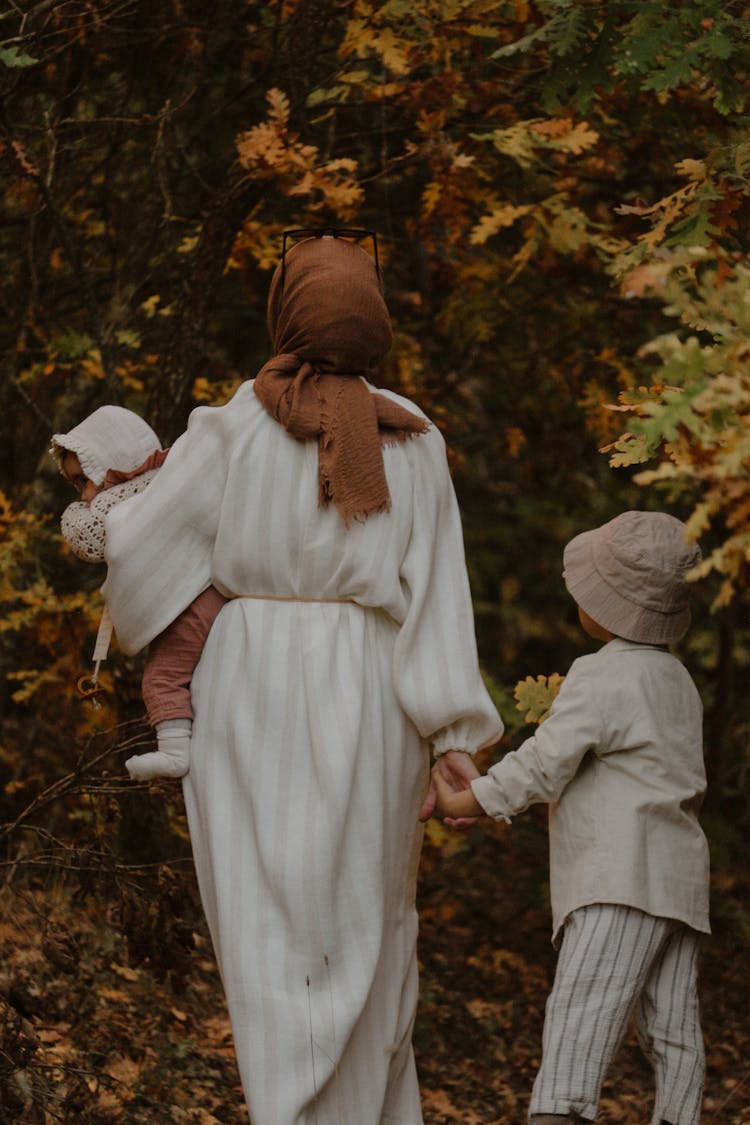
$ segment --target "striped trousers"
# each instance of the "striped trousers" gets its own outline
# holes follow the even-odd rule
[[[705,1069],[697,990],[698,934],[678,921],[652,916],[632,908],[618,905],[596,904],[575,910],[566,921],[554,984],[546,1005],[542,1061],[532,1092],[529,1114],[577,1114],[588,1120],[595,1120],[602,1085],[614,1055],[632,1018],[640,1044],[654,1067],[656,1094],[652,1125],[698,1125]]]

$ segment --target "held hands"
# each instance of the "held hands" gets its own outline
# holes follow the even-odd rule
[[[420,813],[420,820],[426,821],[433,815],[441,816],[450,827],[463,830],[471,826],[478,816],[484,815],[484,811],[474,797],[470,784],[472,780],[480,775],[470,755],[462,751],[451,750],[441,756],[433,768],[429,788]]]

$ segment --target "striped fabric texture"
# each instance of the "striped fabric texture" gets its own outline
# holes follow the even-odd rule
[[[574,661],[546,719],[516,751],[509,752],[471,787],[490,816],[513,816],[539,801],[549,803],[550,888],[555,945],[566,918],[579,907],[603,902],[627,905],[652,916],[676,918],[697,931],[709,933],[709,847],[698,818],[706,786],[700,696],[686,668],[667,650],[615,638],[596,651]]]
[[[346,528],[336,510],[317,507],[317,444],[294,441],[268,416],[246,383],[227,407],[197,410],[150,489],[107,516],[108,578],[104,588],[122,647],[136,652],[166,627],[210,582],[231,599],[215,621],[194,676],[191,769],[183,784],[199,885],[228,1001],[242,1082],[253,1125],[416,1125],[422,1122],[411,1040],[417,997],[415,885],[421,837],[417,814],[427,783],[428,746],[473,750],[496,741],[503,728],[479,674],[459,516],[440,436],[436,429],[383,451],[393,509]]]
[[[640,1044],[653,1065],[656,1093],[651,1125],[698,1125],[705,1072],[704,1048],[700,1025],[697,986],[698,933],[677,921],[652,916],[632,908],[618,905],[598,904],[575,910],[566,921],[554,984],[546,1005],[542,1063],[534,1084],[529,1114],[578,1114],[587,1121],[596,1117],[601,1087],[616,1051],[632,1018]]]

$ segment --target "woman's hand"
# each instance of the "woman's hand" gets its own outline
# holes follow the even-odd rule
[[[450,827],[458,829],[466,829],[474,823],[477,816],[484,815],[484,811],[474,798],[470,786],[471,781],[480,775],[471,756],[463,751],[452,750],[447,752],[438,759],[433,769],[429,787],[420,814],[420,820],[426,821],[437,811],[438,815],[443,816]],[[468,811],[452,812],[439,804],[437,781],[438,777],[443,786],[443,794],[448,797],[454,796],[462,798],[462,803]]]

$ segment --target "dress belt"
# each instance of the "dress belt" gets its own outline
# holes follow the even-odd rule
[[[267,600],[285,602],[318,603],[345,604],[361,604],[356,602],[351,598],[337,598],[315,597],[264,595],[258,595],[248,594],[246,595],[237,595],[236,598],[243,600]]]
[[[82,675],[77,682],[79,694],[84,698],[90,698],[96,707],[101,707],[96,697],[102,690],[99,684],[100,665],[107,657],[113,631],[112,619],[108,607],[105,603],[95,643],[93,656],[94,664],[93,676]],[[239,595],[236,597],[245,600],[267,600],[283,602],[346,604],[360,604],[349,598],[323,598],[267,595]]]

